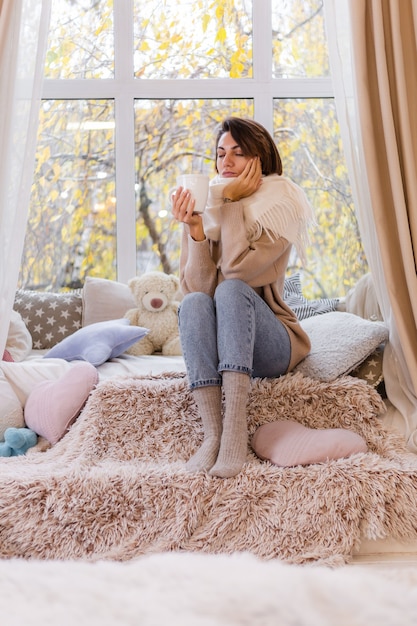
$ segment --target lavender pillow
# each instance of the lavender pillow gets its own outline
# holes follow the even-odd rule
[[[130,325],[130,321],[126,318],[95,323],[84,327],[64,339],[45,354],[43,358],[61,358],[69,361],[78,360],[87,361],[96,367],[107,361],[120,355],[132,345],[141,339],[150,331],[146,328]]]

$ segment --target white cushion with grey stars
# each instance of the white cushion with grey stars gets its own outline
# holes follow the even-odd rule
[[[19,312],[32,337],[33,349],[49,349],[82,327],[82,299],[81,290],[67,293],[60,293],[40,292],[25,290],[18,290],[15,296],[14,309]]]

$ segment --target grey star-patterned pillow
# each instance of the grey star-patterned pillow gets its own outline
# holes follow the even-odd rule
[[[384,379],[383,372],[383,353],[385,344],[382,343],[356,368],[350,373],[353,376],[365,380],[371,387],[377,388]]]
[[[32,337],[33,349],[49,349],[82,327],[82,296],[81,291],[62,293],[41,292],[26,290],[18,290],[15,296],[14,309],[19,312]]]

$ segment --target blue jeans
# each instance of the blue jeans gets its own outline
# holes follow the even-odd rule
[[[179,331],[184,358],[191,389],[204,386],[222,384],[221,372],[225,370],[246,373],[253,377],[278,377],[286,373],[290,362],[291,346],[287,330],[265,302],[254,290],[243,281],[229,278],[218,285],[213,298],[201,292],[193,292],[186,295],[181,303],[179,313]]]

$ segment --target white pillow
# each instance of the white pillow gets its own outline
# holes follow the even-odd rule
[[[27,398],[36,385],[47,380],[54,380],[58,379],[71,368],[74,362],[68,362],[63,359],[44,359],[41,357],[36,357],[27,359],[18,363],[2,362],[1,365],[5,379],[18,399],[20,405],[24,406]],[[3,388],[0,397],[3,399]]]
[[[384,323],[375,321],[371,322],[351,313],[339,312],[330,312],[320,315],[311,317],[301,321],[300,324],[309,336],[311,343],[311,350],[309,355],[295,367],[294,371],[298,371],[306,376],[323,381],[330,382],[339,376],[347,374],[353,370],[360,364],[382,343],[388,340],[389,334],[388,329]]]
[[[378,320],[382,321],[382,314],[378,303],[374,285],[372,275],[369,273],[360,278],[356,285],[351,289],[349,291],[345,299],[345,308],[346,312],[352,313],[369,320],[374,321]]]
[[[21,316],[17,311],[12,310],[11,313],[9,329],[6,344],[6,348],[12,357],[14,361],[23,361],[32,349],[32,337]]]
[[[0,405],[0,441],[4,441],[4,432],[10,427],[20,428],[24,426],[23,408],[21,403],[10,384],[0,369],[0,396],[1,400]]]

